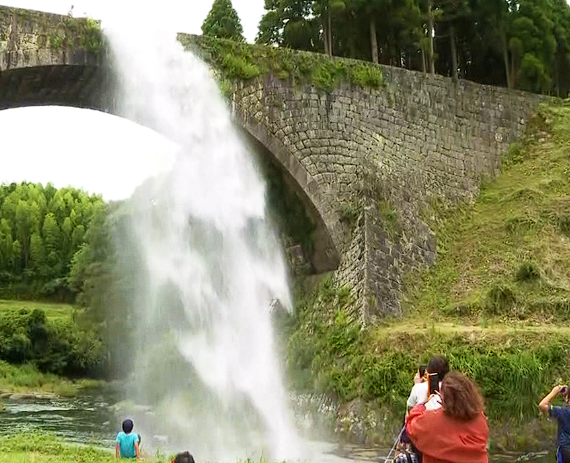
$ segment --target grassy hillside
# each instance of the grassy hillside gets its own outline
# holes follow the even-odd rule
[[[411,315],[433,318],[458,318],[475,322],[490,319],[555,323],[570,319],[570,101],[563,104],[544,106],[530,122],[527,133],[523,140],[512,147],[505,161],[502,174],[493,182],[484,186],[479,197],[472,207],[446,212],[439,211],[436,203],[427,216],[436,231],[438,241],[438,263],[432,270],[422,277],[415,275],[409,279],[410,294],[406,306],[406,312]]]
[[[465,372],[477,381],[486,399],[486,409],[494,434],[493,443],[499,447],[538,448],[541,440],[552,433],[552,427],[539,417],[536,404],[557,382],[570,380],[570,160],[570,102],[543,106],[530,123],[525,137],[511,149],[498,178],[484,186],[474,204],[452,210],[444,209],[436,200],[426,216],[439,237],[437,264],[423,274],[409,275],[404,301],[405,319],[387,321],[382,325],[363,329],[350,315],[350,292],[326,280],[314,294],[300,298],[297,312],[286,329],[287,359],[291,380],[297,388],[325,392],[345,402],[360,397],[372,406],[393,412],[397,430],[417,365],[435,354],[446,354],[452,368]],[[504,432],[511,425],[518,431]]]

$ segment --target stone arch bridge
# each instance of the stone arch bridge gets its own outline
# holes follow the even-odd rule
[[[376,89],[340,84],[331,92],[322,92],[310,85],[297,84],[268,75],[235,84],[231,100],[236,123],[267,152],[302,200],[316,227],[316,247],[310,259],[316,272],[335,271],[335,278],[351,288],[355,301],[355,313],[365,322],[372,322],[379,317],[399,314],[402,279],[407,272],[433,263],[435,259],[435,238],[421,218],[424,207],[436,197],[445,201],[469,200],[477,193],[481,179],[497,173],[502,155],[523,130],[527,119],[541,100],[539,96],[435,76],[382,66],[385,86]],[[112,75],[103,64],[104,54],[93,41],[89,20],[0,6],[0,109],[38,105],[65,105],[113,112]]]

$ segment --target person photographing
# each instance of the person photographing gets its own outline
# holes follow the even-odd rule
[[[474,382],[461,373],[453,372],[447,374],[439,386],[439,393],[434,393],[425,405],[421,404],[417,405],[410,411],[406,424],[406,429],[411,440],[415,446],[422,454],[422,463],[488,463],[487,445],[489,432],[486,418],[483,412],[483,400]],[[437,404],[433,404],[428,411],[427,405],[438,396]]]
[[[415,384],[411,391],[407,401],[407,411],[419,404],[425,404],[434,394],[434,387],[437,382],[437,390],[438,390],[447,373],[449,372],[449,365],[447,359],[442,356],[432,356],[429,361],[426,367],[422,369],[420,365],[421,379],[417,374],[414,380]]]
[[[553,388],[549,394],[544,397],[538,405],[541,412],[556,420],[558,424],[558,435],[557,450],[556,454],[558,463],[570,463],[570,408],[568,407],[569,399],[569,393],[568,386],[564,385],[558,385]],[[564,402],[565,406],[552,406],[551,403],[559,394]]]

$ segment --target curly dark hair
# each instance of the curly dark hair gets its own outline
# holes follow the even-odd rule
[[[483,411],[484,405],[483,399],[475,383],[466,376],[457,372],[449,372],[444,379],[441,387],[443,412],[450,417],[465,421],[469,421],[475,418]]]

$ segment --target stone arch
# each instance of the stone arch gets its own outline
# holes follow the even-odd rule
[[[312,177],[301,163],[280,140],[276,137],[260,122],[235,108],[234,113],[234,122],[245,130],[247,134],[270,153],[274,162],[286,176],[286,180],[300,198],[316,228],[315,250],[311,259],[311,263],[317,273],[323,273],[329,271],[336,270],[340,264],[339,239],[334,233],[332,224],[328,224],[321,211],[321,206],[324,202],[320,186]]]
[[[113,76],[105,68],[93,63],[85,64],[84,60],[79,60],[83,64],[63,64],[31,65],[6,69],[0,72],[0,109],[45,105],[70,106],[116,113],[109,88],[113,86]],[[308,256],[315,271],[321,273],[338,269],[340,261],[339,244],[341,238],[334,233],[334,218],[327,217],[322,212],[326,203],[321,188],[301,163],[280,140],[255,119],[238,110],[234,114],[234,121],[252,138],[269,152],[272,162],[284,173],[287,182],[301,200],[316,228],[315,247],[312,256]]]
[[[83,64],[76,65],[70,64],[51,64],[11,68],[0,71],[0,109],[6,109],[30,106],[49,105],[69,106],[110,112],[111,105],[110,95],[104,90],[110,85],[110,78],[103,68],[95,65]]]

